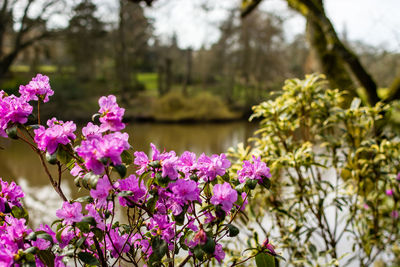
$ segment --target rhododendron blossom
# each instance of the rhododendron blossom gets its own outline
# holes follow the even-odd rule
[[[250,163],[250,161],[244,161],[243,164],[242,169],[238,171],[238,178],[240,182],[240,183],[244,183],[247,179],[258,180],[260,184],[261,182],[262,184],[263,179],[272,177],[271,176],[270,171],[269,169],[264,162],[262,162],[260,158],[253,157],[252,156],[253,162],[254,163]]]
[[[160,150],[151,142],[151,157],[142,151],[130,152],[129,134],[120,131],[126,127],[123,121],[124,109],[118,106],[115,95],[99,98],[99,113],[91,118],[99,117],[99,123],[89,122],[82,129],[81,136],[75,136],[76,126],[72,121],[63,122],[54,118],[47,121],[47,127],[40,125],[40,117],[34,125],[24,125],[32,111],[29,101],[38,100],[38,110],[41,102],[47,102],[52,94],[48,77],[38,74],[28,85],[20,87],[21,97],[9,96],[0,90],[0,135],[22,139],[37,153],[51,184],[64,202],[56,212],[58,219],[51,226],[43,224],[34,230],[28,227],[28,215],[20,200],[25,196],[20,187],[14,182],[8,183],[0,179],[0,266],[65,266],[71,263],[92,266],[136,266],[175,265],[174,257],[184,264],[208,263],[214,259],[221,263],[225,257],[221,239],[236,236],[239,232],[232,224],[237,214],[245,208],[251,188],[238,188],[238,181],[247,178],[261,180],[270,176],[268,167],[259,159],[253,158],[253,164],[245,162],[242,170],[237,171],[239,178],[229,170],[231,164],[224,154],[207,156],[203,153],[199,156],[187,150],[179,156],[175,151]],[[62,192],[62,173],[69,172],[74,178],[74,182],[83,196],[72,200]],[[46,163],[57,164],[58,176],[54,176]]]
[[[43,151],[47,151],[52,155],[57,149],[59,144],[67,145],[76,138],[74,132],[76,129],[76,125],[71,121],[64,122],[60,121],[55,118],[50,119],[52,120],[48,120],[47,124],[49,128],[44,128],[43,126],[39,126],[39,128],[34,130],[35,135],[35,139],[34,139],[37,144],[39,149]]]
[[[76,202],[75,202],[71,204],[68,202],[64,202],[62,208],[62,209],[57,210],[56,214],[58,218],[63,219],[66,224],[71,224],[75,222],[79,222],[83,217],[82,213],[82,207],[80,203]]]
[[[232,209],[233,203],[237,201],[238,195],[237,191],[233,189],[229,183],[225,182],[223,185],[219,184],[215,185],[213,191],[213,195],[211,199],[211,203],[215,205],[222,205],[222,209],[226,212],[228,212]]]
[[[52,96],[55,92],[51,89],[48,76],[40,74],[36,74],[38,75],[32,79],[29,83],[29,84],[25,86],[21,85],[19,88],[19,92],[23,98],[27,101],[35,100],[39,100],[38,96],[39,97],[43,98],[43,102],[48,102],[49,100],[49,96]]]

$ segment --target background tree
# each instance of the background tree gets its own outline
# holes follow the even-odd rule
[[[152,35],[152,26],[148,18],[144,14],[143,8],[139,4],[121,0],[119,2],[119,21],[116,33],[119,42],[114,42],[115,48],[115,66],[116,76],[119,82],[123,99],[127,100],[131,96],[136,94],[144,87],[138,81],[137,74],[140,66],[144,64],[145,57],[144,56],[148,50],[148,42]]]
[[[69,22],[69,25],[67,29],[67,39],[69,50],[73,58],[75,67],[77,71],[77,74],[81,80],[86,81],[96,77],[96,69],[97,63],[101,61],[101,56],[104,55],[101,51],[103,50],[103,37],[105,37],[104,24],[100,19],[96,17],[95,13],[97,9],[96,5],[90,0],[84,0],[75,6],[73,10],[73,15]]]
[[[53,33],[47,28],[47,23],[51,17],[57,14],[64,7],[64,1],[47,0],[43,1],[29,0],[25,1],[17,0],[2,0],[0,3],[0,78],[1,80],[8,71],[10,67],[24,49],[31,46],[38,41],[49,37]],[[16,11],[16,7],[23,12],[20,14]],[[6,46],[7,43],[11,44]]]
[[[348,88],[352,90],[358,86],[362,86],[365,90],[369,104],[373,105],[379,101],[378,92],[378,85],[370,74],[361,63],[359,57],[351,51],[352,50],[341,41],[330,20],[326,14],[322,0],[286,0],[290,7],[305,17],[307,21],[307,34],[310,45],[314,48],[322,70],[327,74],[328,78],[333,86],[338,85],[342,88]],[[263,0],[243,0],[243,7],[242,16],[244,17],[251,13]],[[400,78],[397,78],[390,87],[390,92],[386,100],[387,101],[400,97]],[[352,83],[351,77],[355,77]]]

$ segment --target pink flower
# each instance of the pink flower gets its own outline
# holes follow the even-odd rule
[[[147,169],[147,167],[150,161],[149,160],[147,156],[144,152],[140,151],[135,151],[137,152],[134,152],[135,159],[134,160],[134,164],[140,167],[136,172],[139,175],[143,174]]]
[[[119,201],[121,206],[128,206],[126,205],[130,203],[125,199],[127,198],[131,201],[136,203],[145,196],[146,192],[146,188],[143,181],[142,181],[140,187],[139,184],[139,180],[135,175],[131,175],[125,179],[122,179],[118,181],[117,186],[120,190],[125,191],[130,191],[134,194],[133,195],[128,197],[119,197]]]
[[[225,252],[224,252],[221,244],[216,244],[214,254],[215,259],[216,259],[220,264],[225,257]]]
[[[82,134],[85,138],[89,140],[95,138],[101,138],[102,135],[100,131],[100,127],[96,125],[95,125],[91,122],[89,122],[86,126],[82,128]]]
[[[128,238],[128,234],[120,235],[117,227],[114,229],[110,229],[109,231],[109,235],[106,236],[107,240],[106,245],[107,243],[107,248],[110,252],[111,250],[111,254],[114,258],[118,258],[119,254],[128,252],[130,249]]]
[[[270,252],[271,254],[276,255],[275,248],[272,244],[269,243],[269,239],[267,237],[265,241],[264,241],[262,246]]]
[[[222,205],[222,209],[226,212],[228,213],[231,209],[233,205],[233,203],[237,201],[238,196],[236,190],[232,189],[231,185],[229,183],[225,182],[224,184],[216,184],[213,189],[213,194],[214,194],[211,199],[211,203],[214,205]]]
[[[48,128],[46,129],[42,126],[34,130],[35,135],[34,139],[40,150],[45,151],[47,150],[52,155],[57,149],[59,144],[66,145],[76,138],[74,132],[76,129],[76,125],[71,121],[64,122],[56,120],[56,118],[51,118],[53,119],[47,121]]]
[[[240,182],[240,183],[244,183],[247,179],[258,180],[260,184],[263,180],[265,178],[270,178],[271,176],[269,168],[268,168],[264,162],[262,162],[260,158],[257,158],[253,156],[253,164],[248,161],[244,161],[241,170],[238,170],[238,178]]]
[[[94,205],[95,204],[87,204],[85,207],[85,208],[88,212],[88,216],[89,216],[93,217],[96,222],[96,227],[102,230],[106,229],[105,228],[105,224],[104,221],[101,217],[99,213],[96,209]]]
[[[393,196],[393,190],[391,189],[387,189],[386,191],[386,195],[389,196]]]
[[[395,219],[399,218],[399,212],[397,210],[393,210],[390,215],[391,217]]]
[[[90,194],[96,201],[97,199],[97,207],[105,207],[107,203],[107,198],[109,194],[111,189],[113,188],[110,183],[106,175],[103,178],[98,180],[97,184],[96,189],[92,189],[90,192]]]
[[[190,201],[196,201],[196,200],[200,202],[200,189],[199,189],[197,184],[195,181],[189,180],[178,179],[175,183],[170,184],[169,187],[173,193],[173,197],[175,201],[177,201],[182,207]]]
[[[56,216],[61,219],[64,219],[65,224],[71,224],[75,222],[79,222],[82,220],[83,216],[81,212],[82,212],[82,207],[80,203],[79,202],[75,202],[71,204],[68,202],[64,202],[62,208],[56,211]]]
[[[221,176],[225,174],[226,170],[226,169],[230,167],[230,161],[226,159],[226,155],[224,154],[217,155],[215,154],[210,157],[208,157],[203,153],[199,158],[197,163],[197,167],[200,172],[199,175],[202,176],[205,181],[211,181],[215,179],[217,175]]]
[[[93,171],[96,174],[101,174],[104,170],[104,166],[100,159],[105,158],[109,158],[114,165],[119,165],[122,163],[121,156],[122,152],[130,148],[128,141],[129,135],[126,133],[115,132],[104,136],[100,138],[95,138],[88,140],[82,141],[80,146],[75,149],[78,155],[84,159],[86,168]]]
[[[102,132],[109,131],[107,130],[114,131],[119,131],[125,128],[125,124],[121,122],[125,111],[125,109],[119,107],[116,102],[116,98],[114,95],[110,95],[107,97],[104,96],[99,99],[99,103],[100,109],[99,108],[101,126],[100,127]]]
[[[17,97],[13,95],[4,97],[5,94],[4,91],[0,91],[0,136],[7,137],[5,131],[10,125],[10,123],[18,123],[23,124],[28,121],[28,116],[32,113],[33,107],[28,103],[21,97]]]
[[[188,151],[185,151],[180,157],[177,165],[179,170],[184,173],[185,173],[186,177],[190,175],[190,172],[194,171],[197,168],[196,163],[196,154]]]
[[[172,156],[162,161],[162,177],[167,177],[171,179],[172,180],[176,180],[178,177],[179,176],[177,170],[177,159],[179,159],[175,156]]]
[[[28,101],[35,100],[39,100],[38,97],[44,98],[42,102],[48,102],[49,98],[48,97],[53,95],[55,93],[54,92],[51,88],[49,82],[49,78],[46,76],[41,74],[37,74],[37,76],[32,79],[29,83],[29,84],[25,86],[21,85],[19,89],[20,94]]]

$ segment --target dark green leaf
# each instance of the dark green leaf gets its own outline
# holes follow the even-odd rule
[[[85,252],[79,252],[78,254],[78,258],[83,262],[90,265],[94,265],[96,266],[100,265],[100,264],[97,258],[94,257],[91,253]]]
[[[98,228],[92,228],[91,231],[91,233],[92,231],[98,240],[102,240],[104,236],[104,234],[102,230]]]
[[[133,156],[132,155],[128,150],[124,150],[121,155],[121,159],[123,163],[128,165],[132,164],[133,160]]]
[[[92,216],[87,216],[83,218],[81,222],[88,223],[93,226],[96,226],[97,224],[95,220]]]
[[[201,249],[208,254],[213,254],[215,250],[215,244],[216,246],[215,242],[211,236],[207,236],[207,240],[205,244],[201,246]]]
[[[6,129],[6,133],[8,136],[9,137],[12,139],[18,139],[17,131],[18,129],[17,125],[15,125],[11,127]]]
[[[200,247],[201,246],[196,246],[193,251],[194,254],[198,260],[202,261],[204,257],[205,253]]]
[[[93,199],[91,196],[82,196],[84,197],[80,197],[75,200],[75,202],[86,203],[93,203],[94,200]]]
[[[126,197],[133,196],[133,192],[131,191],[121,191],[121,192],[117,194],[117,196],[122,197]]]
[[[37,234],[37,238],[44,239],[52,243],[53,243],[53,239],[52,236],[47,233],[39,233],[41,234]]]
[[[231,224],[227,224],[228,229],[229,233],[230,238],[231,237],[234,237],[238,235],[239,233],[239,229],[235,226]]]
[[[260,253],[255,257],[256,265],[258,267],[275,267],[275,259],[273,256],[266,253]]]
[[[54,264],[55,258],[52,252],[48,250],[39,250],[37,254],[40,259],[45,265],[45,266],[54,267]]]
[[[82,232],[86,233],[90,232],[90,224],[86,222],[82,222],[84,221],[76,223],[76,227],[78,227]]]
[[[11,212],[14,217],[19,219],[24,218],[26,221],[27,224],[29,220],[29,215],[27,211],[24,207],[13,206]]]
[[[48,152],[46,152],[46,161],[51,164],[53,165],[57,163],[57,150],[52,154],[51,154]]]
[[[123,178],[126,176],[127,170],[125,165],[121,164],[122,165],[117,165],[113,167],[118,173],[122,179]]]

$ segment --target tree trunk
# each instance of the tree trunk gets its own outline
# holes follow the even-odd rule
[[[328,49],[328,43],[324,34],[319,24],[315,21],[307,18],[307,23],[306,28],[307,38],[310,42],[312,51],[315,55],[317,59],[319,65],[323,73],[326,74],[331,86],[335,88],[339,88],[343,90],[348,90],[354,94],[356,87],[351,78],[344,65],[342,60],[337,54],[332,51]]]

